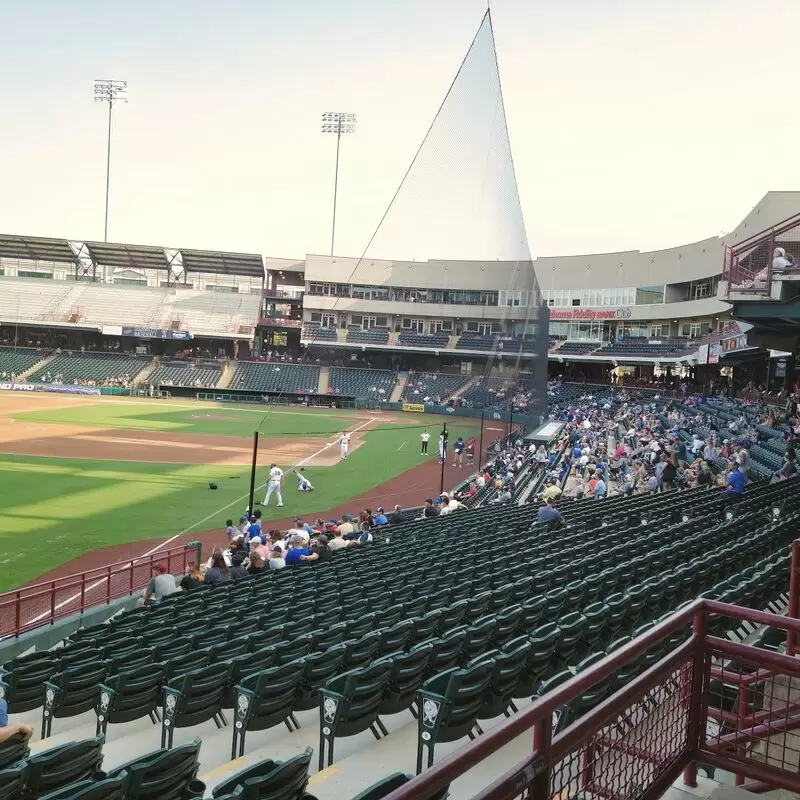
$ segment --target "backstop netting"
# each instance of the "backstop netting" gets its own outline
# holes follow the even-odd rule
[[[498,292],[498,306],[459,310],[458,314],[465,318],[485,320],[476,333],[485,351],[488,338],[491,342],[485,373],[486,390],[516,385],[526,388],[530,396],[529,425],[546,412],[548,313],[542,306],[520,203],[505,112],[491,17],[487,11],[451,86],[410,165],[352,271],[350,284],[375,284],[382,268],[393,286],[432,287],[469,292]]]

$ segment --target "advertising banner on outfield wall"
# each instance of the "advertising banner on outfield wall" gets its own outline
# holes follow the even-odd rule
[[[0,391],[39,392],[43,392],[86,395],[101,395],[101,390],[97,387],[92,387],[77,385],[47,384],[14,383],[10,382],[2,382],[0,385]]]
[[[416,403],[402,403],[402,410],[406,412],[425,413],[425,405]]]
[[[101,390],[97,387],[92,387],[77,385],[46,384],[43,387],[44,392],[85,395],[101,395]]]
[[[7,391],[35,391],[37,387],[33,384],[4,382],[0,384],[0,390]]]

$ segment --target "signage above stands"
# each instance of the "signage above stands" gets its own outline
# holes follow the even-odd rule
[[[563,310],[550,310],[550,321],[569,320],[585,320],[589,321],[602,320],[610,320],[631,319],[631,310],[629,307],[601,309],[580,308],[579,307]]]
[[[129,327],[122,327],[121,332],[121,336],[142,339],[158,339],[187,340],[191,338],[189,332],[185,331],[169,329],[160,329]]]

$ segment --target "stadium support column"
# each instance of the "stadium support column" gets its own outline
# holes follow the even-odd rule
[[[253,445],[249,492],[248,513],[252,513],[254,506],[254,499],[257,464],[259,434],[256,429],[253,436]]]
[[[483,453],[484,433],[485,411],[485,407],[481,407],[481,419],[480,436],[478,458],[478,469],[482,472],[483,459],[484,451]]]
[[[444,491],[444,483],[445,463],[447,459],[447,446],[448,434],[446,422],[443,422],[442,437],[441,463],[440,486],[440,496]]]

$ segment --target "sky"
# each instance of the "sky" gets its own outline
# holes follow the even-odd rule
[[[0,233],[98,240],[103,236],[106,141],[106,109],[92,100],[94,78],[127,79],[130,102],[114,108],[109,241],[257,253],[290,258],[329,251],[336,137],[319,132],[322,111],[357,112],[358,132],[342,139],[336,253],[361,255],[423,138],[480,23],[487,4],[479,0],[228,0],[224,3],[201,0],[1,0],[0,5]],[[730,231],[767,191],[800,189],[800,106],[797,102],[799,0],[493,0],[492,17],[517,182],[530,248],[535,256],[671,247]]]

